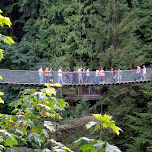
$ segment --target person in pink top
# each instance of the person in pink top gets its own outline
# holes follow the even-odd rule
[[[136,76],[137,76],[137,80],[140,80],[141,77],[140,76],[141,69],[139,65],[137,65]]]
[[[66,83],[70,83],[70,74],[69,69],[67,69],[66,74]]]

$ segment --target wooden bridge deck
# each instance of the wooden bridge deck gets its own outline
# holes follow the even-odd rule
[[[152,80],[144,80],[140,81],[125,81],[113,83],[107,82],[109,83],[105,82],[107,83],[97,83],[99,84],[93,83],[82,83],[84,84],[76,83],[78,84],[66,83],[62,84],[62,87],[76,87],[91,86],[101,86],[116,85],[124,85],[133,84],[144,83],[148,83]],[[44,87],[45,85],[46,84],[34,83],[24,83],[8,82],[0,82],[0,85],[3,86],[24,86],[39,87]]]

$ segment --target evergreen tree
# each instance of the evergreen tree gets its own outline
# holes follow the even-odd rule
[[[133,137],[132,135],[133,143],[135,144],[129,145],[130,149],[129,148],[128,152],[132,152],[136,151],[141,152],[151,152],[152,150],[152,136],[151,132],[152,120],[152,98],[151,100],[152,94],[152,83],[148,84],[142,88],[142,92],[144,100],[144,101],[141,107],[140,108],[141,110],[137,112],[133,113],[135,114],[129,117],[131,122],[130,126],[134,132]]]
[[[118,147],[124,152],[130,150],[130,146],[134,147],[137,145],[133,145],[133,138],[131,137],[135,137],[137,134],[135,133],[133,128],[131,127],[132,121],[130,118],[131,116],[135,116],[135,113],[141,113],[145,111],[147,109],[144,106],[146,102],[143,93],[142,89],[142,85],[132,85],[128,86],[123,86],[117,87],[119,86],[113,87],[109,87],[108,91],[108,95],[102,95],[100,104],[102,101],[104,109],[104,113],[109,114],[107,115],[112,115],[116,121],[117,121],[119,126],[120,126],[123,131],[122,135],[120,135],[118,139],[118,137],[115,137],[110,139],[112,143],[116,142]],[[108,138],[106,134],[104,134],[105,139]],[[135,118],[133,123],[135,123],[136,119]]]
[[[16,42],[20,41],[24,34],[23,29],[22,31],[23,25],[21,18],[20,20],[21,12],[20,14],[19,9],[21,5],[23,0],[1,0],[0,3],[0,8],[2,8],[4,12],[4,16],[8,16],[10,19],[12,23],[12,24],[11,28],[5,27],[3,29],[3,34],[8,35],[9,35],[13,36]]]
[[[135,67],[136,65],[140,63],[141,64],[144,57],[143,54],[144,54],[141,49],[141,45],[136,36],[135,37],[135,32],[138,28],[141,23],[142,25],[142,20],[140,20],[139,15],[137,9],[130,9],[127,4],[126,1],[112,0],[101,0],[93,3],[97,10],[96,14],[91,16],[91,23],[93,27],[90,31],[90,36],[92,40],[93,38],[94,49],[96,53],[95,54],[93,58],[97,58],[97,62],[98,64],[110,69],[110,67],[118,67],[126,69]]]

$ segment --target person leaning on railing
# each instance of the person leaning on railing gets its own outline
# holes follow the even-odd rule
[[[121,72],[120,67],[117,72],[117,76],[118,82],[121,82],[122,78],[122,70]]]
[[[86,72],[86,78],[85,83],[90,83],[90,68],[88,68]]]
[[[53,68],[50,67],[49,76],[48,74],[49,78],[49,82],[52,83],[53,81],[53,76],[54,72],[53,74]]]
[[[44,73],[45,79],[45,83],[48,83],[49,79],[49,68],[47,66]]]
[[[70,83],[70,73],[68,68],[65,75],[66,77],[66,83]]]
[[[82,68],[79,68],[78,71],[78,79],[79,83],[83,83]]]
[[[137,65],[136,73],[137,79],[137,81],[141,79],[140,73],[141,71],[141,69],[139,65]]]
[[[142,75],[144,80],[146,80],[146,68],[144,64],[143,67],[143,71]]]
[[[43,75],[44,73],[42,67],[40,67],[39,71],[38,69],[40,81],[38,82],[43,83]]]
[[[115,78],[116,78],[115,74],[115,70],[112,68],[111,67],[111,71],[112,83],[115,83]]]
[[[62,82],[60,83],[63,84],[62,73],[62,67],[60,67],[58,71],[58,83]]]
[[[99,69],[97,69],[95,74],[96,76],[96,78],[95,83],[99,83]]]
[[[103,68],[101,68],[100,73],[101,83],[103,83],[103,80],[105,76],[105,72],[104,72]]]

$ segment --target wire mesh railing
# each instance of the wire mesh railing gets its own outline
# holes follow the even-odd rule
[[[143,72],[141,69],[141,71],[137,76],[136,71],[137,70],[121,70],[121,74],[120,72],[116,70],[114,71],[114,75],[111,74],[111,71],[104,71],[104,76],[100,76],[100,74],[97,74],[96,71],[82,72],[70,72],[67,74],[66,72],[62,72],[62,73],[59,79],[58,73],[57,71],[53,71],[52,76],[51,75],[50,77],[48,72],[48,76],[42,76],[41,77],[42,81],[41,83],[64,83],[62,84],[71,83],[69,84],[74,83],[74,84],[81,83],[111,83],[124,82],[139,81],[150,80],[152,75],[152,70],[151,68],[147,68],[146,71],[146,77],[143,76]],[[0,74],[3,78],[3,80],[0,80],[1,82],[20,83],[40,83],[40,78],[39,73],[38,71],[19,70],[12,70],[0,69]],[[51,82],[50,81],[51,78]],[[59,80],[60,78],[60,82]]]

